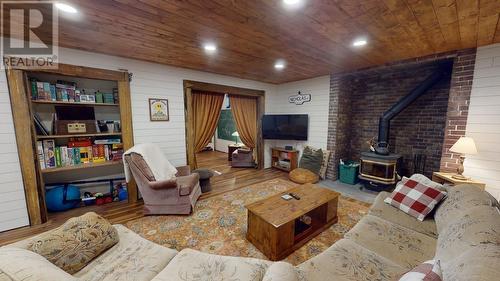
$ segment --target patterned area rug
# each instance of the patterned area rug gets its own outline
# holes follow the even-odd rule
[[[296,186],[293,182],[283,179],[276,179],[263,182],[213,197],[198,201],[194,213],[190,216],[149,216],[128,222],[124,225],[149,240],[164,246],[177,249],[190,248],[210,253],[222,255],[251,257],[263,259],[268,259],[246,239],[247,218],[245,205]],[[368,205],[350,198],[340,197],[338,210],[339,222],[330,227],[290,255],[285,260],[295,265],[299,264],[322,252],[342,237],[350,229],[367,213]]]

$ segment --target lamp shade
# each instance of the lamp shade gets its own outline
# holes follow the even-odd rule
[[[475,143],[473,139],[469,137],[460,137],[460,138],[450,149],[451,153],[452,152],[463,154],[477,154],[477,149]]]
[[[232,133],[232,137],[233,136],[239,137],[239,133],[236,131]]]

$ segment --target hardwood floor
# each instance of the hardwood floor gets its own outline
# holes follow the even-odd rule
[[[200,200],[214,196],[260,182],[278,178],[287,178],[287,173],[274,169],[267,169],[259,170],[251,168],[232,168],[228,162],[226,153],[216,152],[211,151],[197,154],[198,167],[213,169],[223,174],[211,177],[212,191],[201,195]],[[43,224],[31,227],[25,227],[0,233],[0,246],[12,243],[57,227],[63,223],[68,219],[92,211],[101,215],[114,224],[120,224],[143,216],[142,208],[143,204],[142,200],[135,203],[116,202],[100,206],[92,206],[79,208],[64,212],[50,214],[48,222]]]

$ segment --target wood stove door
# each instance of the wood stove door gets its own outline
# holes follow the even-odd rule
[[[365,160],[361,159],[361,166],[360,173],[363,177],[375,180],[375,181],[379,181],[383,183],[390,184],[395,183],[396,179],[396,163],[388,163],[378,162],[369,160]]]

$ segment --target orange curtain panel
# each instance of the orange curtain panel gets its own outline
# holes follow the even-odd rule
[[[230,95],[229,98],[230,100],[231,110],[233,114],[238,132],[241,140],[246,146],[253,149],[256,147],[257,139],[257,99],[252,97],[236,96]]]
[[[194,150],[196,153],[202,151],[205,146],[209,143],[215,132],[219,119],[224,98],[224,94],[209,92],[192,91],[193,109],[194,133],[195,142],[194,140]]]

